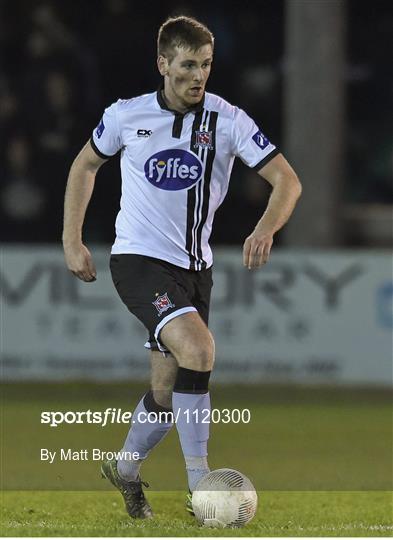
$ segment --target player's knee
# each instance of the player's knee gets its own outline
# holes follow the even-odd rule
[[[160,388],[152,389],[145,395],[144,400],[144,405],[147,411],[156,413],[168,411],[172,409],[172,399],[173,385],[172,387],[165,389]]]
[[[151,387],[154,400],[161,406],[167,408],[171,408],[172,404],[172,394],[178,368],[176,360],[171,355],[167,354],[164,356],[158,353],[152,353],[151,361],[152,365],[151,378]]]
[[[158,405],[167,409],[172,409],[172,397],[174,382],[170,386],[166,387],[154,388],[152,389],[153,399]]]
[[[211,371],[213,367],[215,351],[213,338],[210,333],[209,333],[207,338],[198,343],[186,343],[180,359],[179,360],[179,366],[195,371],[202,372]]]
[[[176,365],[176,369],[170,369],[169,366],[167,370],[161,369],[158,373],[155,369],[151,382],[151,387],[154,400],[161,406],[170,409],[172,406],[172,394],[175,381],[176,379],[177,367]]]

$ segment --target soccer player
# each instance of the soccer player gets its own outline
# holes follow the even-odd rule
[[[265,212],[243,244],[243,262],[248,269],[255,269],[267,262],[275,234],[287,221],[301,192],[299,180],[285,158],[244,111],[221,98],[204,90],[212,67],[214,39],[208,28],[193,18],[183,16],[169,19],[161,26],[158,36],[158,69],[163,78],[159,90],[132,99],[120,100],[108,107],[90,139],[73,162],[66,188],[63,242],[67,266],[81,281],[90,282],[97,278],[93,258],[81,238],[86,209],[93,191],[96,173],[106,160],[120,151],[122,193],[110,263],[113,281],[119,295],[126,306],[147,328],[149,335],[145,347],[151,350],[151,388],[141,399],[134,412],[130,430],[123,446],[124,452],[139,453],[139,460],[122,459],[103,463],[102,472],[122,493],[129,515],[135,518],[151,518],[152,511],[143,493],[140,472],[141,463],[172,427],[171,416],[158,414],[172,411],[185,460],[190,495],[200,479],[209,472],[207,457],[209,424],[198,422],[204,409],[210,410],[209,381],[214,361],[214,340],[208,328],[209,305],[212,282],[212,252],[208,244],[215,212],[225,197],[234,160],[236,156],[272,185],[272,192]],[[145,422],[148,412],[155,412],[157,420]]]

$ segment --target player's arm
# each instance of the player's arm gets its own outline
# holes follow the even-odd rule
[[[64,211],[63,244],[66,263],[69,270],[76,276],[83,281],[90,282],[96,280],[96,271],[95,266],[89,251],[82,241],[82,231],[86,210],[94,188],[96,174],[99,168],[106,160],[99,157],[92,148],[90,142],[87,142],[72,164],[68,178],[65,196]]]
[[[266,263],[269,257],[274,235],[288,220],[301,193],[301,184],[296,174],[282,154],[278,154],[259,170],[258,174],[269,182],[273,187],[267,208],[251,235],[246,238],[243,248],[243,259],[244,265],[250,269],[257,268]]]

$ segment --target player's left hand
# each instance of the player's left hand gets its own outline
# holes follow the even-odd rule
[[[270,233],[254,230],[254,232],[246,238],[243,247],[243,263],[249,270],[261,267],[262,265],[266,264],[269,258],[270,252],[273,242],[273,235]]]

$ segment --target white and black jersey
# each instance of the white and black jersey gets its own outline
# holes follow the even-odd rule
[[[277,149],[264,135],[257,125],[244,111],[213,94],[206,93],[201,103],[184,115],[167,108],[160,91],[127,100],[119,100],[106,109],[98,127],[94,130],[91,140],[92,147],[100,157],[107,158],[121,151],[122,193],[119,212],[116,221],[116,238],[112,248],[112,254],[138,254],[157,258],[189,270],[200,270],[210,267],[213,261],[209,241],[215,212],[225,198],[235,157],[240,157],[245,164],[258,170],[278,153]]]

